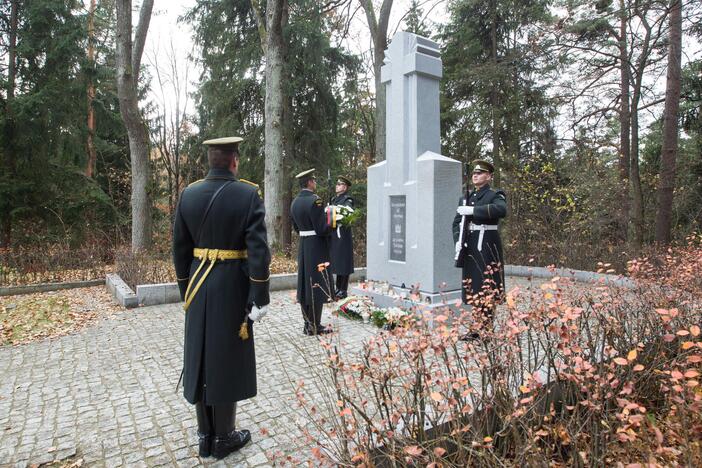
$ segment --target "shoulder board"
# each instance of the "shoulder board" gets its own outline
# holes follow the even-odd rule
[[[257,188],[259,187],[258,184],[256,184],[252,182],[245,179],[239,179],[239,181],[244,183],[248,184]]]
[[[322,199],[318,197],[314,200],[314,204],[318,206],[322,206],[323,204]]]
[[[193,182],[188,185],[188,187],[199,183],[203,181],[205,179],[200,179],[198,180]]]
[[[239,181],[256,188],[257,193],[260,198],[263,198],[263,196],[260,188],[259,185],[245,179],[239,179]]]

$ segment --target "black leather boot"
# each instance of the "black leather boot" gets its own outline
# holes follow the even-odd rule
[[[211,453],[211,446],[214,435],[214,430],[212,420],[211,407],[206,406],[201,400],[195,404],[198,427],[199,449],[199,455],[202,457],[209,457]]]
[[[303,333],[305,335],[311,336],[316,334],[314,324],[314,315],[312,312],[312,308],[303,304],[300,304],[304,322]]]
[[[316,335],[326,334],[332,332],[332,330],[321,324],[321,319],[323,307],[323,302],[313,303],[312,309],[314,316],[314,331]]]
[[[212,454],[215,458],[220,459],[224,458],[233,452],[238,450],[251,440],[251,436],[250,431],[246,430],[235,431],[236,403],[231,404],[217,405],[213,407],[214,418],[215,437],[212,444]]]

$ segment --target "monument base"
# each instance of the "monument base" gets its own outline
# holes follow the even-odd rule
[[[419,298],[414,298],[410,297],[411,289],[383,284],[382,286],[368,287],[354,286],[349,289],[352,295],[369,297],[377,306],[385,308],[394,307],[410,308],[420,306],[425,309],[432,310],[445,307],[449,307],[455,309],[460,305],[461,297],[461,290],[455,290],[438,293],[432,293],[419,291]]]

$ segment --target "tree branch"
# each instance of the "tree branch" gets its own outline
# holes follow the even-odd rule
[[[140,65],[150,21],[153,7],[154,0],[144,0],[140,12],[139,21],[134,38],[131,61],[136,84],[138,82]]]
[[[267,40],[266,23],[261,10],[260,4],[260,0],[251,0],[252,7],[257,24],[260,41],[263,53],[265,56],[267,53]]]

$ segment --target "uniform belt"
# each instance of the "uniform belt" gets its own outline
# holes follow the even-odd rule
[[[482,246],[483,242],[484,234],[486,230],[498,230],[498,226],[494,225],[478,224],[470,223],[469,228],[470,231],[480,231],[479,235],[477,248],[480,253],[482,250]]]
[[[313,230],[308,230],[306,231],[299,231],[299,235],[300,237],[304,237],[315,236],[316,234],[317,233]]]
[[[185,304],[184,308],[186,311],[215,264],[219,260],[224,260],[243,259],[247,258],[247,250],[230,250],[220,249],[196,248],[192,251],[194,257],[202,260],[195,273],[191,278],[186,290],[185,299]],[[196,285],[193,287],[198,276],[203,267],[209,260],[210,264],[202,275]]]
[[[207,259],[212,260],[216,258],[216,260],[226,260],[243,259],[247,258],[247,250],[230,250],[214,249],[194,248],[193,253],[194,257],[203,260]]]

